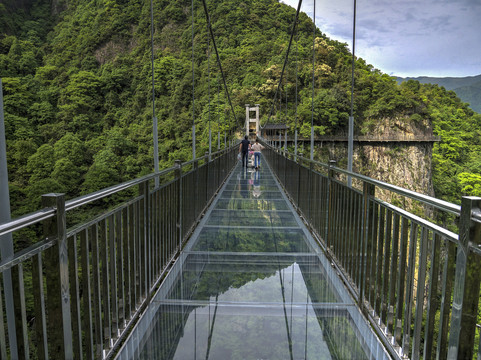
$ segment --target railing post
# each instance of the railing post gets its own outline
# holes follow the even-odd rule
[[[177,195],[177,212],[176,216],[177,222],[178,239],[179,253],[182,245],[182,239],[183,235],[182,233],[183,223],[182,194],[182,165],[181,160],[175,160],[175,166],[176,168],[175,173],[175,177],[177,181],[178,190]]]
[[[210,156],[209,152],[206,152],[205,155],[207,159],[206,165],[205,163],[204,165],[206,166],[205,177],[205,194],[204,203],[202,207],[203,209],[206,205],[209,197],[209,173],[210,167],[209,169],[211,159]]]
[[[2,80],[0,77],[0,198],[2,201],[0,205],[0,224],[11,221],[10,206],[10,201],[8,181],[7,160],[3,104],[3,91]],[[18,351],[21,344],[17,344],[17,340],[16,335],[17,331],[15,322],[18,317],[15,313],[15,298],[17,298],[14,288],[15,286],[12,282],[12,269],[8,269],[2,272],[3,286],[3,292],[5,300],[5,306],[10,352],[11,357],[21,356]],[[0,237],[0,260],[7,261],[13,258],[14,252],[13,238],[11,233]],[[6,346],[0,346],[0,357],[6,357]],[[0,342],[2,342],[4,333],[2,332]],[[2,309],[0,309],[0,313],[3,314]]]
[[[192,186],[192,190],[194,199],[193,204],[193,211],[192,220],[194,224],[198,210],[199,200],[199,193],[198,189],[199,181],[199,163],[197,159],[193,162],[194,179],[194,183],[193,184],[189,184],[189,186]],[[189,224],[189,226],[191,225],[193,224]]]
[[[294,153],[294,161],[297,162],[297,134],[298,136],[297,127],[295,130],[295,138]]]
[[[297,204],[296,204],[298,208],[300,207],[301,195],[301,166],[302,166],[299,162],[299,158],[296,159],[297,171]]]
[[[332,213],[332,206],[334,202],[333,195],[333,187],[332,180],[334,176],[334,171],[331,169],[338,163],[334,160],[329,160],[328,167],[327,192],[326,217],[326,226],[325,239],[327,248],[330,248],[330,235],[332,231],[332,221],[331,217]]]
[[[479,269],[479,259],[477,255],[469,252],[469,244],[477,245],[481,244],[481,223],[477,221],[472,221],[472,212],[480,212],[481,206],[481,198],[477,197],[462,197],[459,231],[459,240],[457,252],[453,299],[448,355],[448,359],[471,359],[473,355],[474,342],[478,307],[481,276]]]
[[[308,182],[307,194],[308,198],[307,209],[307,217],[309,225],[310,230],[312,230],[312,226],[311,209],[311,192],[312,188],[313,168],[313,164],[311,160],[309,163]]]
[[[150,261],[152,252],[151,253],[150,229],[151,219],[150,202],[149,185],[148,180],[139,184],[139,195],[143,195],[143,215],[141,219],[142,224],[143,248],[142,254],[143,258],[143,262],[145,285],[145,295],[148,300],[150,296],[150,289],[152,282],[151,265]]]
[[[359,284],[360,284],[359,292],[358,305],[362,312],[367,315],[367,310],[364,299],[365,295],[366,285],[367,277],[366,279],[367,265],[367,254],[368,250],[367,246],[369,233],[369,228],[368,224],[372,216],[372,203],[370,202],[375,196],[375,186],[371,184],[364,182],[363,185],[363,209],[361,223],[361,249],[360,253],[361,257],[359,262],[360,280]]]
[[[42,207],[52,207],[56,209],[56,214],[54,218],[47,219],[44,223],[43,227],[46,238],[57,238],[57,244],[46,251],[46,260],[45,265],[47,284],[47,303],[48,319],[47,326],[49,337],[49,354],[62,359],[73,359],[72,330],[70,307],[69,281],[68,270],[68,257],[66,231],[65,199],[64,194],[47,194],[42,196]]]

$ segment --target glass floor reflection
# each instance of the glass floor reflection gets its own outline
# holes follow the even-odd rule
[[[117,355],[117,359],[271,359],[390,359],[336,274],[288,201],[264,160],[259,170],[243,169],[238,165],[213,203],[141,319]]]

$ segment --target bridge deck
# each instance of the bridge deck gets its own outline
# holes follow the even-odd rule
[[[217,197],[135,329],[117,356],[121,359],[372,359],[382,359],[388,356],[330,265],[290,204],[264,160],[260,171],[242,169],[239,163]]]

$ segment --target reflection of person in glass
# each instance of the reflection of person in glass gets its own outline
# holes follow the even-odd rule
[[[240,193],[243,198],[247,198],[249,190],[248,189],[248,183],[247,172],[243,171],[238,175],[239,183],[239,187]]]
[[[252,173],[254,178],[252,196],[253,194],[253,197],[257,198],[261,195],[260,184],[260,171],[256,171]]]

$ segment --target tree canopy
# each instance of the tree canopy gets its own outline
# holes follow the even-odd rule
[[[150,3],[138,0],[89,0],[68,2],[40,0],[20,8],[11,3],[0,4],[0,54],[0,76],[3,82],[8,161],[13,211],[17,215],[34,210],[39,202],[38,196],[45,192],[62,191],[73,197],[151,172],[153,168],[150,21]],[[196,0],[194,14],[194,45],[192,49],[190,1],[154,0],[154,54],[155,110],[159,123],[159,158],[161,167],[171,166],[175,159],[187,160],[191,155],[193,105],[197,132],[197,153],[202,156],[208,148],[208,125],[210,121],[216,147],[218,131],[223,143],[225,131],[229,134],[243,125],[246,103],[259,103],[263,112],[262,121],[266,123],[280,76],[296,10],[275,0],[207,0],[212,27],[235,112],[230,111],[208,29],[202,3]],[[367,133],[380,118],[403,117],[406,121],[431,123],[434,134],[443,138],[433,149],[435,195],[458,203],[461,194],[479,194],[481,118],[451,92],[435,85],[422,85],[412,80],[398,85],[395,79],[374,68],[362,59],[356,59],[354,106],[357,134]],[[324,135],[345,133],[350,113],[351,57],[347,45],[330,39],[317,29],[315,43],[314,123],[317,134]],[[282,121],[295,129],[297,104],[297,125],[301,135],[309,134],[311,118],[313,24],[306,14],[301,14],[281,89],[282,104],[275,104],[271,122]],[[196,91],[192,95],[192,72]],[[194,55],[194,67],[192,71],[192,51]]]

